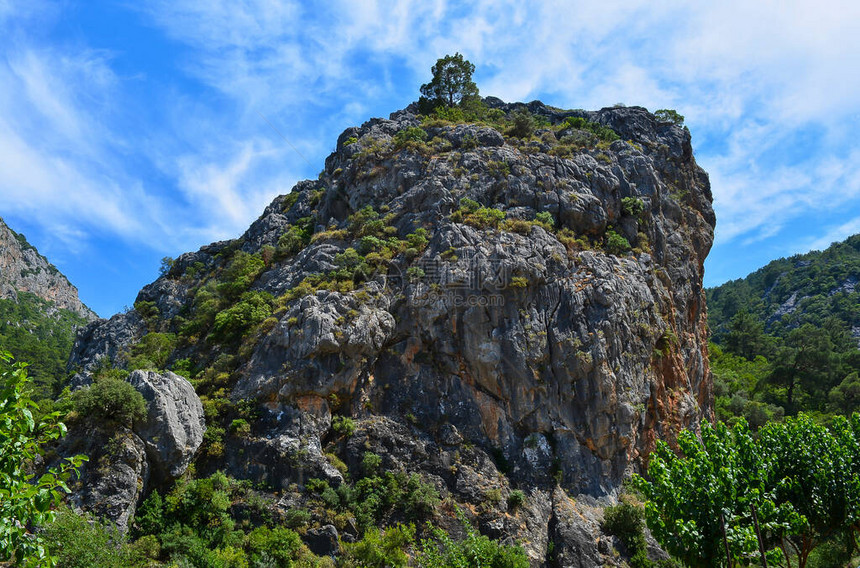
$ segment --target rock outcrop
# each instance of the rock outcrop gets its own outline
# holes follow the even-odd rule
[[[486,535],[523,542],[535,565],[592,566],[615,562],[599,531],[599,500],[611,499],[659,438],[671,441],[681,428],[694,428],[712,411],[702,271],[713,237],[714,218],[707,175],[695,164],[688,131],[634,106],[593,111],[561,111],[538,103],[511,105],[487,98],[496,119],[523,107],[545,122],[529,137],[516,139],[492,124],[423,123],[410,108],[344,131],[318,180],[299,183],[291,194],[278,197],[239,240],[213,244],[178,258],[169,273],[141,291],[134,311],[93,325],[81,336],[72,359],[85,376],[100,353],[129,351],[146,333],[175,334],[178,340],[167,364],[194,364],[197,389],[212,401],[223,394],[252,412],[223,411],[215,420],[249,422],[224,437],[225,451],[202,453],[199,471],[220,469],[285,491],[311,474],[336,485],[341,475],[329,462],[332,454],[356,472],[366,451],[379,455],[384,469],[419,473],[445,495],[468,507]],[[335,416],[349,416],[358,428],[347,440],[331,428]],[[505,499],[515,487],[529,493],[526,506],[509,512]]]
[[[206,426],[202,403],[191,385],[186,379],[168,371],[163,374],[152,371],[135,370],[127,380],[136,390],[142,394],[148,406],[147,417],[134,425],[134,431],[144,443],[152,472],[160,481],[177,478],[186,470],[202,441]]]
[[[18,292],[29,292],[51,303],[55,309],[63,309],[71,311],[90,321],[97,318],[96,314],[80,301],[77,290],[62,273],[33,247],[24,237],[10,229],[0,218],[0,298],[17,298]]]
[[[136,370],[130,374],[127,380],[142,395],[147,404],[146,418],[135,422],[131,428],[114,424],[94,424],[89,417],[78,417],[58,449],[58,456],[69,456],[82,453],[90,458],[82,468],[78,490],[74,494],[73,502],[76,507],[92,512],[115,523],[122,532],[126,531],[140,501],[153,487],[159,487],[178,478],[185,472],[202,442],[206,427],[202,404],[188,380],[169,371],[164,373]]]

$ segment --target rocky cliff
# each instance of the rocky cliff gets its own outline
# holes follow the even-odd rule
[[[24,237],[10,229],[0,218],[0,299],[17,299],[18,292],[29,292],[51,303],[54,309],[64,309],[75,313],[89,321],[96,319],[97,315],[80,301],[77,290],[62,273],[33,247]]]
[[[487,535],[522,542],[534,565],[591,566],[613,563],[612,540],[599,533],[600,499],[611,499],[659,438],[671,440],[680,429],[696,425],[712,411],[701,270],[712,242],[714,218],[707,174],[694,163],[689,132],[636,106],[565,112],[539,103],[509,105],[485,98],[490,111],[473,123],[420,118],[413,107],[344,131],[318,179],[299,183],[291,193],[277,197],[242,237],[181,255],[167,274],[141,290],[133,310],[92,324],[79,335],[71,361],[80,386],[107,360],[118,366],[168,368],[191,378],[206,414],[207,433],[196,459],[198,474],[220,470],[280,492],[279,511],[306,505],[314,496],[302,490],[307,479],[318,478],[335,487],[368,470],[366,455],[373,454],[381,470],[416,473],[450,503],[461,505]],[[350,533],[351,528],[317,511],[312,522]],[[522,507],[510,505],[514,488],[527,494]],[[443,525],[449,518],[444,508],[433,513]]]

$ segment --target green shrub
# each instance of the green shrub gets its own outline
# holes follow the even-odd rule
[[[590,121],[580,117],[568,117],[564,122],[562,128],[572,128],[589,132],[595,135],[601,140],[605,142],[611,142],[620,139],[619,135],[612,129]]]
[[[353,136],[350,136],[344,141],[343,145],[346,146],[353,144],[354,144],[358,141],[357,137]]]
[[[412,282],[420,280],[425,277],[425,272],[422,268],[415,266],[411,266],[413,267],[408,268],[406,272],[407,279]]]
[[[397,132],[393,139],[394,147],[397,149],[408,147],[412,148],[421,143],[427,139],[427,132],[419,127],[408,127]]]
[[[77,391],[73,394],[73,402],[75,411],[80,415],[93,420],[110,420],[129,427],[137,420],[141,420],[146,416],[147,408],[144,398],[131,384],[122,380],[113,378],[106,378],[96,381],[91,385]]]
[[[148,301],[140,300],[135,302],[134,307],[135,311],[147,322],[157,319],[160,315],[160,311],[154,301]]]
[[[286,527],[294,529],[308,525],[311,520],[311,514],[307,511],[303,509],[290,509],[285,513],[283,523]]]
[[[288,528],[276,527],[277,528],[259,527],[249,533],[247,538],[248,544],[249,558],[254,565],[273,565],[279,568],[289,568],[293,566],[295,561],[309,553],[297,533]],[[262,563],[267,559],[271,564]]]
[[[415,528],[413,524],[403,525],[398,524],[383,531],[376,527],[370,527],[359,542],[344,545],[344,560],[348,565],[352,565],[370,568],[396,568],[408,566],[408,557],[404,551],[413,544],[415,536]]]
[[[85,515],[81,515],[64,508],[59,512],[55,521],[46,527],[45,538],[48,550],[56,559],[58,565],[64,568],[106,568],[147,566],[149,562],[146,556],[140,552],[143,547],[135,548],[128,546],[123,536],[115,527],[103,522],[94,522]]]
[[[510,135],[520,138],[530,138],[534,132],[536,125],[535,117],[525,108],[519,108],[511,114],[512,125],[509,131]]]
[[[138,536],[143,535],[156,535],[162,533],[166,528],[164,516],[164,506],[162,498],[158,491],[152,491],[135,512],[133,530],[133,534]]]
[[[208,547],[217,547],[230,542],[233,535],[235,524],[229,513],[232,500],[230,495],[231,485],[230,479],[222,473],[218,472],[208,478],[180,481],[164,499],[164,518],[167,526],[183,526],[193,528],[195,537],[200,540]],[[184,539],[180,538],[180,544],[185,543]],[[192,549],[197,545],[191,543]]]
[[[515,510],[524,504],[526,499],[525,493],[521,490],[517,489],[512,491],[509,495],[507,501],[509,509]]]
[[[606,232],[606,249],[610,254],[617,255],[622,255],[630,251],[630,245],[626,238],[611,229]]]
[[[499,161],[491,160],[487,162],[488,170],[490,175],[496,179],[505,180],[510,174],[510,167],[508,163],[504,161]]]
[[[604,518],[602,524],[603,530],[618,537],[631,557],[641,550],[646,550],[646,543],[644,533],[644,511],[642,507],[637,505],[629,498],[625,497],[616,505],[604,508]]]
[[[435,539],[422,539],[421,548],[417,556],[417,565],[421,568],[456,568],[477,566],[495,568],[527,568],[531,565],[525,552],[520,546],[504,545],[479,534],[471,525],[459,509],[457,514],[466,529],[466,536],[462,541],[456,542],[444,531],[436,527],[428,526]]]
[[[240,418],[232,420],[230,427],[230,431],[235,434],[241,436],[247,436],[250,434],[251,428],[250,424],[247,420]]]
[[[423,482],[418,474],[407,475],[402,472],[389,472],[382,475],[367,476],[359,480],[351,490],[345,489],[341,494],[343,502],[350,504],[358,522],[363,527],[375,526],[387,512],[394,510],[399,511],[410,519],[422,519],[432,515],[440,500],[438,493],[433,485]],[[366,452],[365,459],[373,463],[366,464],[373,468],[379,456]],[[339,491],[347,486],[342,485]]]
[[[248,291],[242,295],[239,302],[215,315],[212,330],[214,339],[230,340],[237,339],[247,334],[252,328],[266,319],[272,314],[273,297],[268,292],[256,291]]]
[[[363,456],[362,463],[362,468],[366,475],[374,475],[378,470],[382,462],[382,458],[377,454],[370,452],[365,452]]]
[[[530,234],[532,227],[535,223],[521,219],[506,219],[500,226],[501,230],[509,232],[516,233],[526,236]]]
[[[343,416],[334,416],[332,419],[332,428],[334,432],[342,436],[351,437],[354,433],[356,429],[356,425],[353,419]]]
[[[299,220],[296,225],[290,225],[278,240],[278,244],[277,251],[280,256],[289,256],[297,253],[304,249],[310,242],[313,231],[313,222],[312,218],[308,217]]]
[[[428,245],[428,234],[425,228],[419,228],[407,235],[406,239],[409,247],[422,250]]]
[[[459,208],[462,213],[467,214],[473,213],[478,210],[482,205],[476,201],[469,198],[462,198],[459,203]]]
[[[555,220],[552,214],[548,211],[544,211],[536,214],[535,219],[536,222],[544,226],[544,228],[549,228],[546,230],[552,230],[555,224]]]
[[[477,228],[485,228],[489,227],[496,228],[505,217],[505,213],[498,209],[483,207],[480,203],[468,198],[462,198],[460,201],[460,206],[458,210],[452,213],[450,221],[466,223]],[[504,164],[500,161],[499,164]]]
[[[150,332],[142,337],[137,343],[131,347],[128,357],[128,361],[127,365],[130,370],[141,369],[164,369],[170,356],[175,348],[177,343],[175,334],[167,333]]]
[[[632,216],[639,216],[644,210],[644,202],[640,198],[632,197],[624,197],[621,201],[622,207],[621,207],[623,215]]]
[[[481,207],[475,212],[464,217],[464,223],[477,228],[497,228],[500,222],[505,218],[505,214],[503,211],[493,208]]]
[[[249,254],[238,249],[233,255],[230,262],[220,278],[221,282],[218,286],[218,291],[228,298],[237,298],[243,294],[248,289],[265,267],[265,263],[259,254]]]

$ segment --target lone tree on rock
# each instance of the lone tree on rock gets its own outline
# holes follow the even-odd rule
[[[458,104],[465,98],[477,96],[479,92],[477,86],[472,80],[472,75],[476,67],[459,53],[454,55],[448,55],[437,60],[436,64],[432,67],[433,78],[430,82],[421,86],[420,90],[423,99],[434,106],[443,106],[452,107]]]

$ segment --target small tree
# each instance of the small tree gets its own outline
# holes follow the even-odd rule
[[[41,454],[43,445],[64,435],[66,428],[59,420],[59,413],[53,413],[36,422],[32,412],[38,408],[28,394],[29,381],[24,363],[12,364],[12,357],[8,352],[0,351],[0,563],[14,559],[26,566],[54,565],[54,561],[45,548],[43,535],[31,529],[53,522],[55,514],[51,508],[62,499],[59,491],[70,492],[65,480],[88,458],[81,455],[66,459],[59,467],[48,471],[37,479],[30,471],[34,459]]]
[[[662,109],[655,111],[654,115],[659,121],[664,122],[668,122],[679,126],[683,126],[685,117],[681,115],[676,111],[672,109]]]
[[[435,106],[444,105],[448,107],[452,107],[458,104],[465,98],[477,96],[479,92],[477,86],[471,79],[476,67],[457,52],[454,56],[448,55],[439,59],[432,68],[433,79],[428,83],[421,86],[420,91],[424,98]]]

